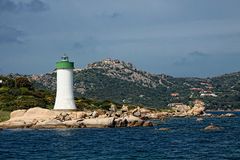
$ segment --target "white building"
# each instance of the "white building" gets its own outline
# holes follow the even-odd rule
[[[74,100],[73,89],[73,74],[74,64],[73,62],[69,62],[69,60],[67,56],[63,56],[61,60],[62,61],[60,61],[56,63],[57,75],[57,89],[56,98],[55,102],[54,109],[59,110],[75,110],[76,108]]]

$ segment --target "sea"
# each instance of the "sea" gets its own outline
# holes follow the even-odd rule
[[[154,121],[155,127],[116,128],[106,128],[60,129],[5,129],[0,131],[0,160],[16,159],[23,160],[46,160],[50,159],[57,160],[77,160],[81,159],[86,160],[134,160],[177,159],[199,159],[204,160],[211,159],[215,160],[228,159],[236,160],[240,158],[240,112],[233,112],[238,116],[231,118],[206,118],[202,121],[196,121],[196,117],[190,118],[171,118],[164,121]],[[208,131],[202,130],[211,123],[223,127],[223,129],[218,131]],[[159,128],[168,128],[171,130],[165,131],[159,130]],[[218,111],[212,114],[220,114]]]

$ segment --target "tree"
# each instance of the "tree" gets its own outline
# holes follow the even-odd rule
[[[27,79],[29,78],[22,77],[18,77],[15,79],[16,83],[16,87],[20,88],[21,87],[25,87],[29,89],[32,89],[32,83]]]

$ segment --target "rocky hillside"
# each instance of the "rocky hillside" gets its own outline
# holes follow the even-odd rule
[[[164,95],[166,91],[172,84],[168,79],[171,76],[163,75],[156,75],[141,71],[137,69],[130,63],[126,63],[122,61],[116,60],[108,59],[101,61],[90,64],[84,69],[74,69],[74,88],[76,96],[98,99],[109,99],[115,101],[119,103],[123,103],[140,104],[150,106],[166,106],[168,103],[168,101]],[[56,90],[56,73],[49,73],[42,75],[34,75],[28,76],[34,84],[34,87],[39,88],[44,88],[52,90]]]
[[[189,104],[196,99],[202,99],[206,104],[207,109],[229,109],[240,108],[240,72],[234,73],[212,78],[177,78],[162,74],[157,75],[136,69],[132,64],[117,60],[106,59],[101,61],[90,64],[85,68],[81,69],[74,69],[74,85],[75,95],[78,97],[83,97],[102,100],[106,100],[107,99],[115,101],[119,103],[125,103],[142,105],[151,107],[166,108],[174,103],[184,103]],[[44,89],[55,91],[56,85],[56,72],[39,75],[26,76],[33,82],[35,88]]]

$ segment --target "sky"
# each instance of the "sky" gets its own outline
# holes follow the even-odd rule
[[[23,74],[41,74],[53,71],[55,68],[55,63],[65,53],[69,56],[70,60],[75,62],[75,67],[80,68],[84,67],[88,64],[108,58],[121,60],[132,63],[136,67],[151,73],[161,74],[162,73],[178,77],[210,77],[232,72],[240,71],[240,0],[234,0],[5,0],[0,0],[0,74],[18,73]]]

